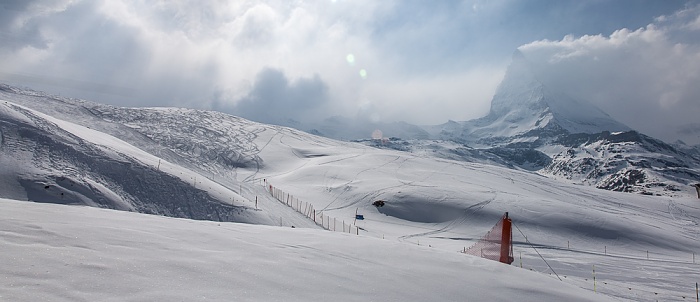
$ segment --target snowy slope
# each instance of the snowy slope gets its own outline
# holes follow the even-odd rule
[[[283,215],[259,212],[256,208],[255,195],[266,196],[263,189],[243,190],[243,185],[233,181],[223,181],[228,175],[196,172],[155,156],[106,133],[50,116],[17,104],[4,101],[0,105],[0,133],[2,137],[0,160],[5,168],[0,176],[3,197],[44,202],[86,205],[186,218],[268,224],[278,224],[282,215],[286,224],[311,227],[315,225],[299,215],[285,214],[282,206]],[[274,206],[279,204],[270,199],[261,198],[259,202],[270,202]],[[154,146],[150,149],[162,149]]]
[[[603,293],[636,301],[651,301],[661,296],[670,301],[683,301],[679,293],[690,293],[688,278],[700,278],[699,267],[691,262],[692,253],[700,250],[700,207],[695,199],[647,196],[619,193],[563,183],[529,172],[487,164],[473,163],[435,158],[426,153],[412,153],[373,148],[355,143],[335,141],[288,128],[259,124],[221,113],[173,108],[120,108],[82,101],[53,98],[31,92],[17,93],[2,93],[7,113],[3,115],[3,137],[18,125],[39,117],[56,125],[44,128],[47,136],[62,138],[66,147],[90,146],[103,151],[115,150],[129,156],[93,155],[118,162],[127,157],[151,168],[142,170],[147,179],[159,171],[156,159],[172,164],[172,169],[161,172],[179,179],[180,170],[185,180],[197,178],[197,182],[160,180],[154,183],[200,192],[221,203],[228,200],[215,196],[232,196],[241,190],[244,198],[243,221],[259,224],[314,227],[314,223],[270,198],[262,184],[262,179],[343,223],[351,223],[357,211],[367,218],[357,222],[361,235],[411,245],[428,246],[435,250],[455,254],[485,234],[505,211],[510,212],[516,224],[555,270],[566,276],[562,282],[593,290],[590,267],[595,264],[601,279],[608,283],[597,285]],[[523,267],[551,274],[550,270],[517,231],[516,257],[522,254]],[[3,159],[23,165],[63,163],[62,157],[35,157],[28,160],[3,139]],[[20,192],[27,189],[9,181],[4,177],[2,186]],[[102,168],[82,165],[75,169],[99,175]],[[109,188],[119,181],[93,177],[100,184]],[[387,201],[380,209],[371,204],[377,200]],[[138,174],[124,172],[123,178],[139,178]],[[252,200],[259,197],[259,210],[255,212]],[[49,170],[59,176],[64,170],[58,167]],[[25,136],[15,141],[33,141],[33,137]],[[146,192],[143,196],[158,199],[158,195]],[[644,255],[647,250],[651,255],[648,260]],[[18,176],[26,172],[17,168]]]
[[[313,230],[257,226],[229,223],[200,222],[79,207],[34,204],[0,199],[0,244],[2,265],[0,269],[0,300],[9,301],[323,301],[613,301],[609,298],[536,273],[457,253],[404,244],[394,241]]]
[[[154,156],[106,134],[62,120],[54,118],[15,104],[4,102],[0,105],[0,118],[2,137],[2,162],[11,168],[4,171],[3,183],[9,190],[11,182],[19,184],[7,193],[11,196],[42,202],[58,202],[68,204],[79,204],[182,217],[236,221],[247,221],[244,217],[256,214],[243,205],[244,198],[219,186],[208,192],[196,189],[196,185],[189,185],[187,177],[194,172],[160,160]],[[200,186],[217,186],[203,178],[199,182]],[[233,206],[236,199],[240,201],[240,206]],[[256,222],[260,218],[251,218]]]

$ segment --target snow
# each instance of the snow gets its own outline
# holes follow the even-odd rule
[[[449,136],[455,135],[460,139],[472,142],[492,138],[521,136],[533,130],[543,129],[560,128],[571,133],[599,133],[603,131],[630,131],[630,128],[616,121],[607,114],[589,102],[574,99],[541,81],[531,67],[529,62],[517,49],[502,81],[499,85],[493,97],[489,114],[479,119],[463,122],[461,131],[454,131],[454,125],[446,124],[440,129]],[[437,133],[433,128],[432,133]]]
[[[0,299],[6,301],[203,301],[472,301],[608,301],[608,298],[533,272],[458,253],[405,244],[394,241],[315,230],[185,220],[93,208],[31,203],[0,199],[0,232],[3,264],[0,269]]]
[[[605,191],[561,182],[532,173],[485,164],[439,159],[425,153],[413,154],[330,140],[287,128],[260,124],[219,113],[184,109],[133,109],[31,96],[5,96],[0,122],[3,139],[0,161],[7,170],[0,173],[1,198],[43,191],[46,183],[92,199],[118,199],[125,205],[141,209],[145,200],[160,207],[167,201],[178,207],[197,205],[187,198],[204,192],[208,199],[196,201],[228,204],[231,196],[244,198],[227,217],[247,224],[185,220],[84,207],[41,204],[6,200],[0,201],[0,246],[4,265],[0,269],[0,298],[13,301],[56,300],[306,300],[315,299],[379,301],[432,300],[604,301],[613,298],[625,301],[688,301],[700,272],[691,257],[700,250],[700,202],[693,198],[644,196]],[[516,262],[509,266],[458,253],[484,235],[507,210],[513,220]],[[340,222],[350,223],[357,212],[366,218],[356,222],[361,236],[327,232],[266,193],[265,183],[272,184]],[[563,280],[559,281],[527,241],[532,243]],[[131,178],[148,183],[132,191]],[[80,166],[96,157],[104,165]],[[593,265],[597,273],[596,295],[591,277]],[[82,185],[79,190],[62,183],[69,180]],[[375,200],[386,200],[385,208],[371,205]],[[45,148],[68,152],[43,154]],[[226,159],[211,155],[230,154]],[[171,189],[188,194],[170,194]],[[260,201],[256,210],[252,200]]]

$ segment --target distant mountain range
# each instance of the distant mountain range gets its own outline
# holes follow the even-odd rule
[[[289,120],[287,126],[320,136],[347,141],[356,141],[373,147],[397,150],[435,157],[470,162],[487,163],[531,172],[572,183],[593,186],[602,189],[651,195],[678,196],[689,194],[691,185],[700,182],[700,147],[686,145],[681,142],[670,144],[637,132],[618,122],[598,108],[582,100],[576,100],[540,81],[521,53],[516,51],[504,78],[493,97],[490,111],[487,116],[469,121],[450,121],[441,125],[419,126],[403,122],[381,123],[342,117],[333,117],[312,125]],[[205,174],[220,167],[232,167],[251,168],[263,165],[255,150],[247,150],[244,143],[253,139],[258,124],[217,112],[169,108],[121,108],[83,101],[54,97],[38,92],[0,84],[0,97],[37,109],[72,114],[99,124],[102,130],[121,138],[150,153]],[[236,124],[237,133],[212,133],[224,131],[218,124]],[[250,132],[242,131],[241,127],[251,127]],[[199,127],[204,122],[212,127]],[[235,140],[237,144],[231,145],[229,140]],[[115,172],[119,167],[107,169]],[[60,135],[58,141],[67,139]],[[128,204],[140,204],[136,201]]]
[[[493,98],[489,114],[482,118],[461,122],[451,121],[437,126],[418,126],[405,123],[360,123],[362,127],[355,127],[351,119],[329,119],[312,129],[305,129],[312,133],[340,139],[353,139],[375,147],[389,148],[411,152],[421,152],[435,156],[458,160],[482,162],[529,170],[547,176],[575,183],[594,186],[603,189],[654,195],[676,195],[686,187],[700,181],[700,149],[696,146],[687,146],[680,142],[672,145],[640,133],[617,121],[601,110],[588,102],[574,99],[540,81],[521,53],[517,50],[509,67]],[[380,140],[366,139],[373,129],[381,129],[388,139]]]

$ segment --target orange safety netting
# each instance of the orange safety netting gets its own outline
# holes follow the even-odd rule
[[[483,237],[473,245],[463,251],[464,253],[500,262],[509,264],[513,262],[512,242],[512,236],[511,221],[506,212],[496,225]]]

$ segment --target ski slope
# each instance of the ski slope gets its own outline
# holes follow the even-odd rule
[[[32,203],[0,199],[0,232],[3,264],[0,269],[0,300],[9,301],[342,301],[613,301],[607,297],[528,271],[461,254],[387,240],[315,230],[187,220],[85,207]]]
[[[174,222],[211,229],[216,223],[152,217],[158,223],[136,219],[119,227],[105,222],[113,218],[103,217],[102,236],[115,232],[111,240],[134,239],[123,258],[167,269],[163,261],[174,264],[173,272],[199,274],[216,271],[217,283],[206,278],[195,285],[211,283],[218,300],[231,293],[218,282],[251,278],[262,282],[258,285],[245,284],[245,291],[256,289],[252,300],[288,300],[275,295],[290,291],[306,298],[313,289],[337,300],[368,300],[362,293],[374,292],[378,300],[459,300],[485,288],[505,294],[491,299],[560,301],[562,290],[574,296],[565,299],[600,300],[610,297],[633,301],[687,301],[694,292],[694,280],[700,279],[700,266],[691,259],[700,249],[700,202],[696,199],[633,195],[568,184],[523,171],[482,164],[436,159],[424,153],[412,154],[322,138],[288,128],[259,124],[220,113],[176,108],[119,108],[81,101],[47,98],[41,95],[5,96],[0,109],[3,140],[0,160],[7,169],[0,173],[4,197],[23,200],[57,186],[75,198],[66,203],[91,205],[88,201],[111,197],[127,209],[178,217],[234,221],[288,228],[222,224],[229,229],[223,234],[212,232],[211,246],[204,248],[203,242],[178,247],[177,235],[164,229],[183,229],[179,226],[151,229],[154,224]],[[483,236],[507,210],[515,224],[515,263],[510,267],[496,263],[486,263],[458,252]],[[342,223],[356,222],[360,237],[322,231],[313,222],[269,196],[264,183],[277,187]],[[65,228],[30,236],[10,257],[33,253],[36,263],[52,262],[58,254],[27,242],[49,240],[56,249],[67,243],[51,234],[65,235],[87,226],[75,217],[58,217]],[[24,225],[4,222],[4,243],[31,230],[30,223],[39,224],[44,217],[31,218],[31,212],[67,213],[76,209],[91,211],[98,210],[11,202],[2,209],[15,207],[16,217],[26,215]],[[305,278],[320,270],[307,268],[320,257],[327,259],[325,275],[307,284],[302,295],[292,287],[307,281],[272,278],[273,268],[291,261],[299,268],[306,267]],[[268,257],[281,260],[272,265],[260,258],[233,273],[221,269],[244,260],[240,257],[233,260],[225,253],[264,254],[268,252],[257,236],[272,242],[299,242]],[[175,210],[203,203],[230,210],[229,214],[189,216]],[[166,274],[140,272],[141,280],[186,288]],[[431,268],[395,284],[387,279],[408,273],[404,267],[423,262]],[[107,265],[108,277],[134,270],[119,262]],[[157,248],[149,249],[150,236],[172,239]],[[76,246],[103,247],[92,235]],[[298,245],[311,245],[312,258],[296,252]],[[17,282],[19,273],[5,271],[6,282]],[[128,179],[149,181],[133,191]],[[139,300],[164,294],[164,289],[133,298]],[[108,216],[141,217],[137,215],[98,211]],[[67,177],[82,190],[73,189],[59,178]],[[81,161],[98,158],[100,165],[81,165]],[[417,283],[438,291],[415,291]],[[62,203],[58,194],[41,201]],[[503,281],[492,272],[504,272],[511,278]],[[134,231],[122,237],[118,232],[127,226]],[[284,276],[299,276],[297,270],[284,270]],[[371,203],[383,199],[387,204],[379,209]],[[409,256],[415,250],[431,260]],[[365,220],[354,222],[355,212],[364,215]],[[170,253],[161,260],[152,260],[159,253]],[[204,231],[186,236],[203,239]],[[349,277],[352,266],[362,273]],[[68,280],[54,280],[60,289]],[[97,290],[98,297],[107,297],[106,290]],[[262,273],[252,268],[267,263]],[[336,285],[347,278],[352,286]],[[196,257],[202,251],[201,261],[183,260]],[[41,153],[43,149],[72,151]],[[594,265],[598,284],[592,283]],[[249,229],[254,235],[236,235]],[[571,285],[587,292],[570,291]],[[21,301],[29,298],[13,292]],[[169,190],[187,193],[180,197]],[[238,245],[227,240],[238,237]],[[517,290],[500,291],[500,286]],[[305,259],[293,262],[290,257]]]

